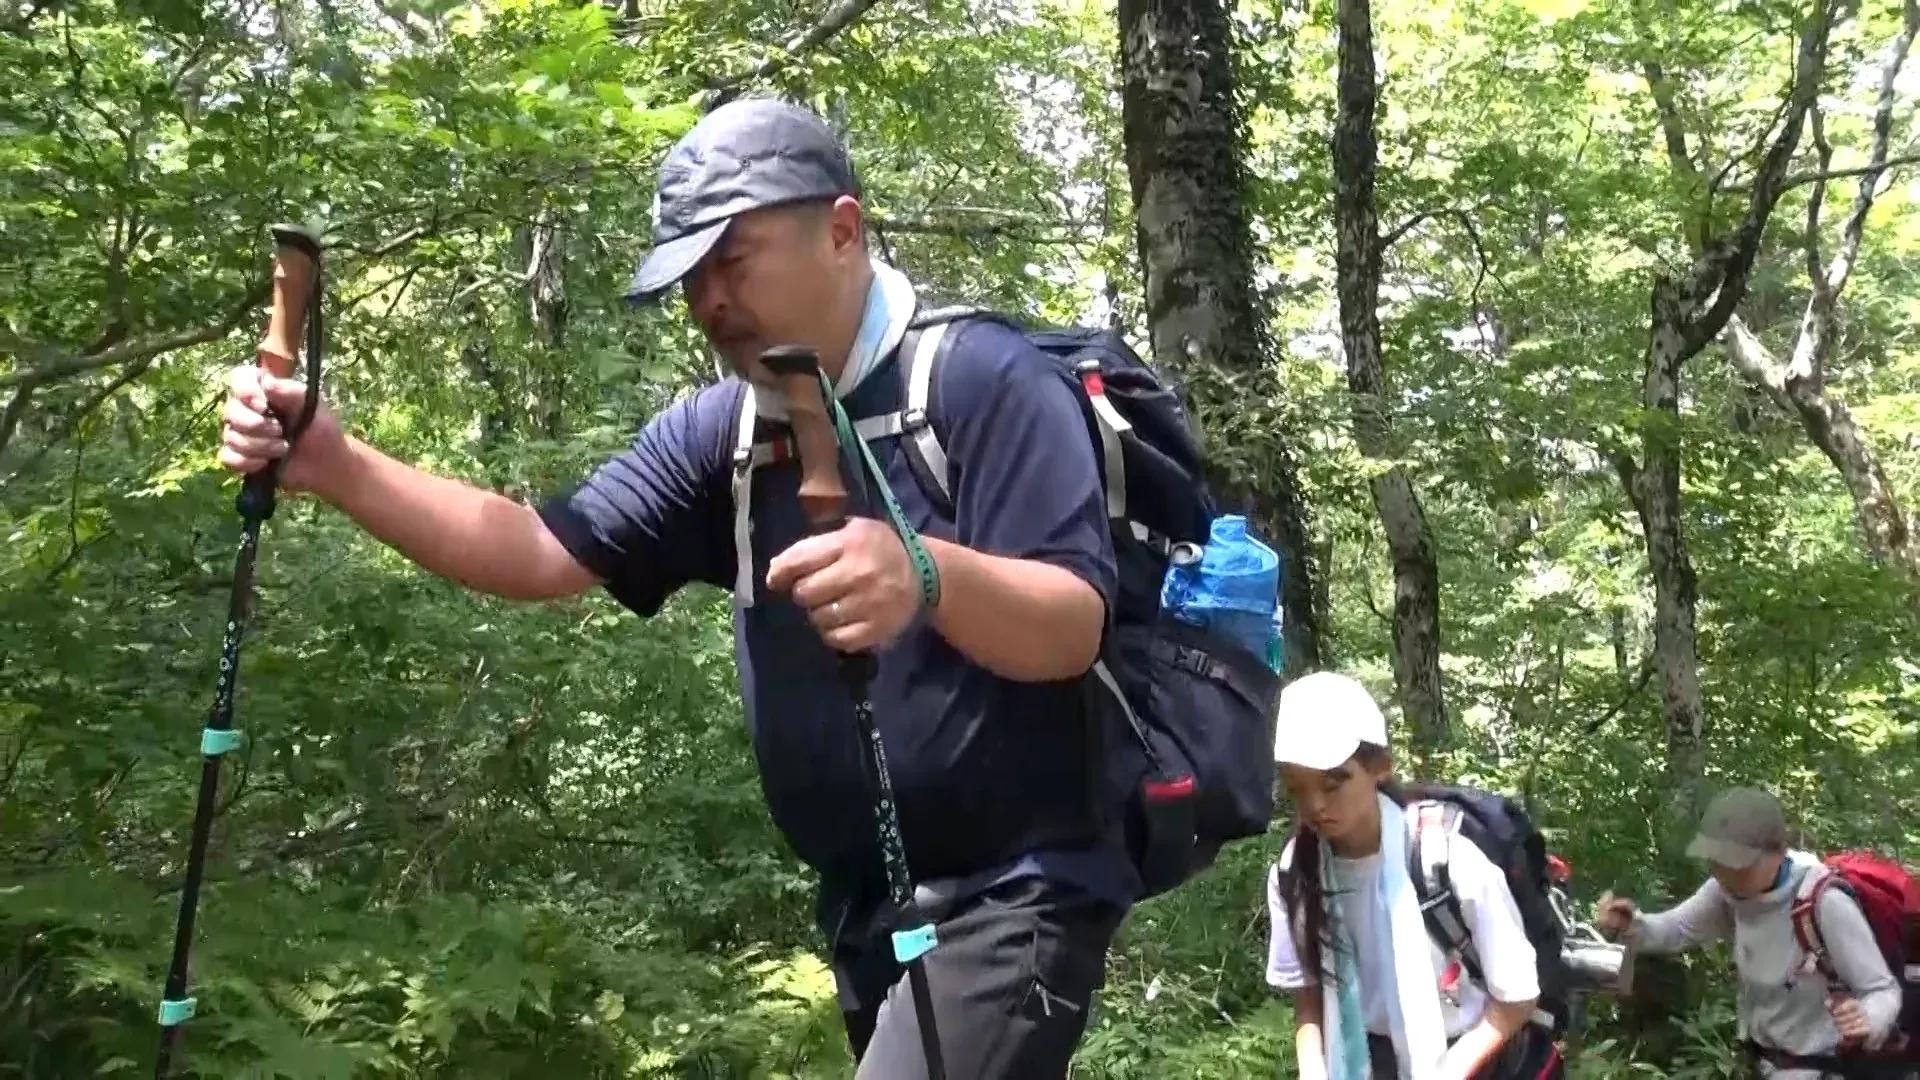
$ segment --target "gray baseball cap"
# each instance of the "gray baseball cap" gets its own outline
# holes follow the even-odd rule
[[[1737,870],[1748,868],[1768,853],[1785,850],[1788,840],[1782,807],[1770,793],[1754,788],[1734,788],[1721,793],[1707,806],[1697,833],[1686,851],[1689,856]]]
[[[825,121],[809,110],[776,99],[754,98],[733,101],[708,113],[675,144],[661,168],[654,202],[653,247],[644,255],[625,295],[635,303],[652,301],[680,280],[717,244],[733,217],[745,211],[800,201],[859,194],[851,159]]]

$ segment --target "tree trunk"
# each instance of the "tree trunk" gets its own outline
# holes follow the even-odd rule
[[[1321,665],[1320,624],[1313,601],[1316,569],[1294,446],[1283,431],[1235,428],[1249,394],[1278,395],[1263,306],[1255,287],[1255,263],[1246,202],[1243,123],[1234,95],[1230,19],[1221,0],[1121,0],[1118,7],[1123,131],[1153,355],[1156,363],[1187,374],[1194,406],[1216,446],[1257,447],[1257,463],[1240,462],[1216,482],[1224,499],[1245,504],[1253,521],[1272,537],[1286,564],[1282,595],[1287,669],[1297,675]]]
[[[1799,24],[1793,83],[1764,141],[1764,153],[1747,189],[1746,205],[1738,221],[1714,235],[1704,229],[1693,242],[1694,261],[1683,274],[1657,273],[1652,284],[1649,334],[1643,390],[1642,461],[1636,464],[1623,448],[1614,448],[1615,464],[1641,521],[1655,588],[1654,657],[1662,682],[1670,836],[1679,837],[1694,826],[1704,783],[1705,715],[1699,681],[1696,618],[1697,586],[1684,538],[1681,490],[1683,437],[1678,405],[1684,364],[1722,332],[1746,293],[1765,227],[1785,187],[1788,170],[1825,73],[1834,10],[1830,0],[1814,0]],[[1647,79],[1673,169],[1688,176],[1694,169],[1680,115],[1666,90],[1667,76],[1656,62],[1647,63]],[[1701,221],[1714,220],[1710,205]]]
[[[536,366],[534,410],[540,430],[551,440],[564,436],[564,404],[569,364],[565,352],[566,334],[569,311],[565,288],[560,228],[549,212],[532,228],[529,238],[529,259],[526,272],[530,319],[547,353]]]
[[[1364,455],[1378,462],[1391,462],[1396,455],[1384,405],[1387,395],[1377,311],[1383,252],[1375,203],[1376,144],[1374,130],[1376,87],[1369,0],[1340,0],[1338,7],[1339,41],[1338,110],[1333,142],[1337,244],[1337,287],[1356,442]],[[1395,588],[1392,628],[1395,676],[1401,705],[1425,758],[1449,742],[1449,725],[1442,692],[1438,568],[1430,530],[1412,482],[1402,467],[1393,465],[1370,480],[1374,502],[1391,551]]]
[[[1662,279],[1653,287],[1652,326],[1643,392],[1650,418],[1645,425],[1643,464],[1625,477],[1642,524],[1655,588],[1654,647],[1663,690],[1662,707],[1666,738],[1666,767],[1677,821],[1690,822],[1698,805],[1699,785],[1704,775],[1704,706],[1699,685],[1696,624],[1697,587],[1684,536],[1680,491],[1682,452],[1678,403],[1681,370],[1688,355],[1685,345],[1686,302],[1672,282]]]

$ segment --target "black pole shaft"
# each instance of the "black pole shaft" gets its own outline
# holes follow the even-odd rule
[[[841,655],[840,671],[854,701],[856,718],[865,752],[863,758],[875,798],[877,824],[890,895],[902,928],[917,927],[921,921],[913,895],[901,828],[883,745],[873,715],[870,688],[876,662],[871,654]],[[944,1063],[923,956],[916,955],[905,964],[930,1080],[945,1080]]]
[[[184,1000],[188,983],[188,965],[207,850],[216,806],[223,752],[205,753],[172,954],[163,1000],[169,1002]],[[206,728],[221,734],[230,731],[242,640],[249,613],[261,518],[245,512],[213,706]],[[162,1024],[155,1076],[160,1080],[168,1077],[182,1021]],[[273,476],[249,477],[241,505],[265,506],[270,515],[273,496]]]

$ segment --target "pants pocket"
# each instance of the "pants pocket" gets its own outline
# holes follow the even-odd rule
[[[1083,1015],[1094,994],[1104,985],[1106,951],[1120,920],[1120,913],[1107,906],[1090,902],[1068,902],[1033,920],[1028,928],[1030,936],[1020,980],[1020,1005],[1038,1008],[1043,1019],[1055,1015],[1062,1004]]]

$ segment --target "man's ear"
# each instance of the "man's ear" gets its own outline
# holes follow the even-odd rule
[[[856,198],[850,195],[840,195],[833,203],[829,210],[829,233],[835,254],[845,253],[852,249],[864,251],[865,245],[864,209]]]

